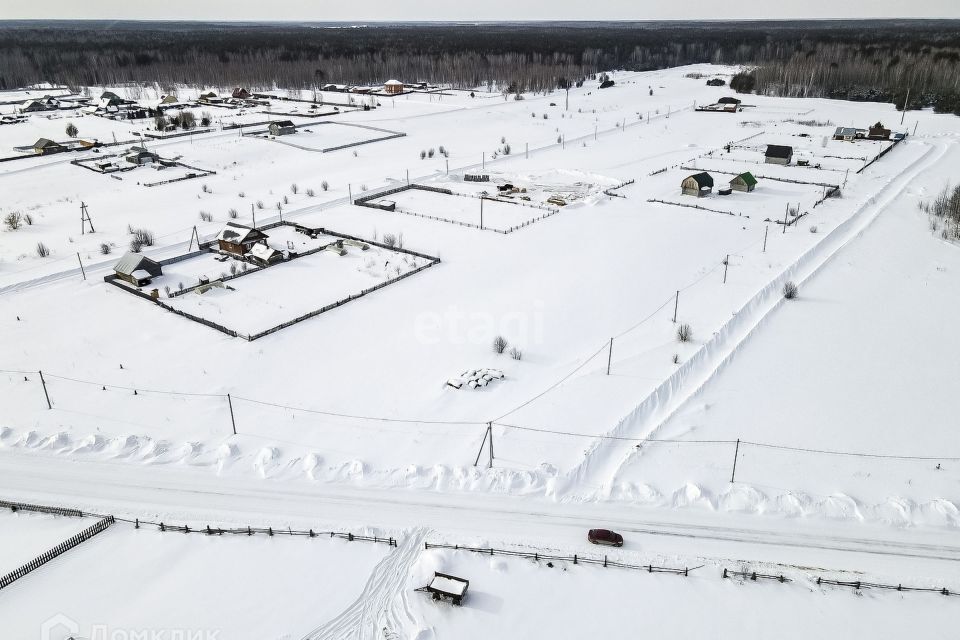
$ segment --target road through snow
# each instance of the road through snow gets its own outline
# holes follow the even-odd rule
[[[643,546],[668,554],[862,571],[900,572],[905,575],[953,578],[960,558],[960,548],[955,531],[946,528],[902,529],[847,522],[840,523],[695,510],[646,509],[620,503],[561,503],[527,497],[427,491],[364,489],[342,485],[303,483],[277,483],[245,477],[217,476],[187,467],[139,466],[103,461],[71,461],[5,451],[0,476],[3,498],[81,508],[86,511],[197,524],[296,526],[378,527],[392,532],[428,526],[436,530],[436,538],[461,543],[508,542],[540,548],[593,553],[583,539],[584,532],[599,523],[622,531],[628,538],[627,554]]]

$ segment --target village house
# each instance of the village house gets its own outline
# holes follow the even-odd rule
[[[268,128],[271,135],[276,136],[292,134],[296,133],[296,128],[292,121],[288,120],[279,121],[270,123]]]
[[[268,236],[260,230],[235,223],[227,223],[227,227],[223,229],[217,237],[219,251],[239,257],[243,257],[247,255],[255,244],[266,240]]]
[[[681,183],[682,194],[687,195],[691,195],[699,197],[705,196],[711,193],[714,183],[712,176],[704,171],[687,177]]]
[[[730,182],[730,189],[743,192],[752,192],[755,188],[757,184],[757,179],[749,172],[744,172],[733,178]]]
[[[41,155],[48,155],[67,151],[67,147],[61,144],[46,138],[39,138],[33,146],[34,153]]]
[[[251,98],[251,93],[245,88],[241,87],[237,87],[232,90],[231,97],[235,99],[244,100]]]
[[[889,140],[890,138],[891,130],[884,127],[881,122],[878,122],[870,127],[867,135],[868,139],[875,140]]]
[[[789,165],[793,156],[793,147],[782,145],[767,145],[767,149],[765,155],[765,163],[772,164]]]
[[[152,278],[162,275],[162,268],[159,263],[139,253],[128,252],[114,265],[114,271],[117,277],[134,285],[140,287],[150,284]]]
[[[402,82],[392,79],[384,83],[384,92],[388,94],[394,95],[402,93],[404,90],[404,85]]]
[[[144,147],[140,146],[132,146],[127,152],[124,157],[127,162],[137,165],[144,165],[159,161],[159,154],[150,151]]]
[[[852,141],[863,137],[863,130],[852,127],[837,127],[833,135],[833,140],[844,141]]]

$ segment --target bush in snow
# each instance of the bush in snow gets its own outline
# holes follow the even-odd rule
[[[426,152],[425,150],[421,150],[420,155],[421,160],[426,158]]]
[[[257,200],[256,205],[257,209],[264,209],[264,204],[262,200]]]
[[[205,222],[210,222],[214,219],[211,213],[204,211],[200,211],[199,214],[201,220]]]
[[[38,242],[36,246],[36,252],[38,256],[42,258],[50,255],[50,251],[48,247],[42,242]]]
[[[100,253],[104,255],[108,255],[111,253],[112,249],[111,245],[107,243],[101,243],[100,246]]]
[[[305,190],[305,194],[309,197],[313,197],[315,196],[315,192],[313,188],[309,188]]]
[[[677,337],[680,342],[688,342],[692,340],[693,334],[691,326],[688,324],[684,323],[680,324],[677,330]]]
[[[299,189],[298,184],[294,183],[290,185],[290,190],[293,195],[295,195],[298,193]]]
[[[383,244],[387,245],[387,246],[393,248],[396,244],[396,236],[391,233],[385,233],[383,236]]]
[[[327,191],[329,188],[329,184],[327,180],[323,180],[321,183],[321,187],[323,191]]]
[[[28,214],[24,214],[23,219],[25,223],[29,226],[32,226],[34,221],[31,215],[32,214],[26,213]]]
[[[816,225],[812,225],[809,230],[810,230],[810,233],[815,234],[818,232],[818,226]]]
[[[435,150],[434,148],[430,148],[428,152],[428,156],[429,158],[433,158],[435,154]]]
[[[4,218],[4,223],[9,230],[13,231],[18,229],[22,224],[22,215],[18,212],[12,212],[7,214]]]
[[[493,343],[493,348],[496,353],[502,354],[508,345],[508,341],[503,336],[499,335],[494,338]]]
[[[146,229],[138,228],[130,230],[135,240],[139,243],[141,247],[146,246],[153,246],[155,239],[153,232]]]
[[[236,219],[238,216],[238,212],[236,208],[230,208],[228,211],[228,217],[232,219]]]
[[[518,361],[522,359],[522,351],[515,346],[510,348],[509,353],[511,358]]]
[[[784,284],[783,289],[783,294],[785,298],[789,300],[797,297],[798,293],[798,287],[793,281],[789,281]]]

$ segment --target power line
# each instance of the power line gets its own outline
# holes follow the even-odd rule
[[[462,425],[476,426],[486,424],[486,422],[470,421],[446,421],[396,418],[347,414],[299,407],[263,401],[232,395],[233,400],[239,400],[261,405],[301,412],[343,418],[387,422],[414,424]]]

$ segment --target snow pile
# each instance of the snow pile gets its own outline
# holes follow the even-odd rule
[[[472,369],[464,371],[460,376],[449,379],[445,384],[455,389],[481,389],[494,382],[504,379],[504,373],[498,369],[483,368],[479,369]]]

